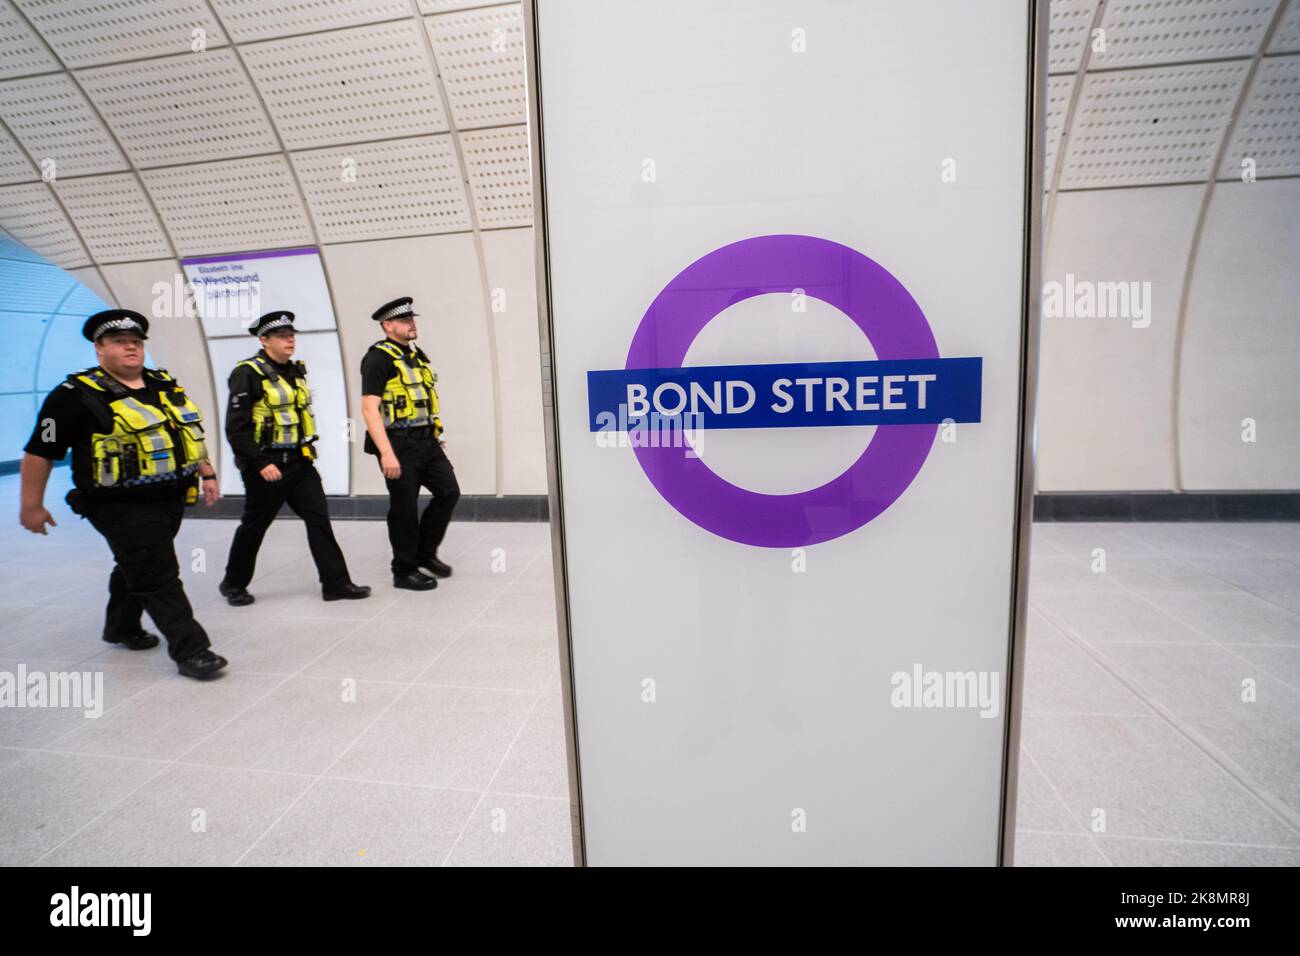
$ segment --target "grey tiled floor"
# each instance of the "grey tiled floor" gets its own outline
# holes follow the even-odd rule
[[[276,522],[261,553],[253,607],[230,610],[215,593],[232,528],[229,521],[186,521],[178,543],[188,590],[215,644],[237,664],[223,679],[199,686],[177,675],[161,649],[137,654],[98,643],[108,551],[100,538],[59,505],[60,525],[49,538],[32,537],[11,522],[0,536],[0,668],[95,669],[105,673],[106,712],[95,721],[68,710],[0,710],[0,864],[94,864],[566,865],[572,861],[548,526],[453,523],[443,552],[457,574],[431,595],[394,591],[387,584],[387,545],[381,522],[339,522],[335,526],[357,580],[377,587],[369,601],[320,603],[300,523]],[[1060,524],[1035,527],[1016,859],[1020,865],[1300,864],[1300,524],[1177,525]],[[16,478],[0,478],[0,513],[16,514]],[[1242,701],[1243,680],[1254,681],[1255,701]],[[1093,571],[1098,547],[1105,550],[1105,571]],[[62,496],[59,472],[48,499]]]

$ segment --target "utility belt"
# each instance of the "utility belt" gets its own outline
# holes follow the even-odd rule
[[[309,463],[313,461],[315,456],[311,446],[303,446],[297,449],[261,449],[261,454],[269,459],[269,463],[280,465],[287,465],[302,462]]]
[[[429,425],[406,428],[396,428],[390,427],[386,429],[386,433],[391,440],[395,438],[415,440],[426,440],[434,437],[435,431],[434,427]]]

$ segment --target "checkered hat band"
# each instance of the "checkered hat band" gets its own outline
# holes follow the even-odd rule
[[[105,334],[111,331],[134,331],[143,333],[142,327],[136,320],[128,318],[119,318],[113,320],[107,321],[96,327],[93,332],[92,338],[96,339]]]
[[[408,304],[402,304],[391,308],[381,313],[378,320],[382,321],[414,315],[413,307]]]
[[[292,326],[293,320],[287,317],[280,317],[269,322],[259,328],[259,335],[268,333],[269,331],[288,326]]]

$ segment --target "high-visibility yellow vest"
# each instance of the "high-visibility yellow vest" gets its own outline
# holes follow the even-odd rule
[[[302,361],[294,362],[300,375],[293,383],[282,377],[267,359],[260,355],[237,363],[252,368],[260,377],[262,392],[251,408],[255,439],[262,449],[289,450],[301,447],[306,458],[314,459],[315,453],[311,446],[317,437],[311,405],[311,394],[306,382],[306,366]]]
[[[385,339],[370,346],[390,356],[394,362],[396,374],[385,383],[381,404],[384,426],[389,429],[398,430],[433,425],[435,438],[442,433],[439,411],[439,403],[435,387],[437,376],[423,351],[416,347],[413,360],[401,347],[389,340]]]
[[[207,456],[201,413],[182,388],[165,370],[144,369],[143,377],[158,389],[159,404],[153,405],[131,396],[125,386],[96,367],[69,376],[67,380],[106,413],[100,417],[112,420],[112,430],[91,434],[91,480],[96,488],[123,488],[167,482],[176,482],[192,477]],[[196,496],[191,486],[190,501]]]

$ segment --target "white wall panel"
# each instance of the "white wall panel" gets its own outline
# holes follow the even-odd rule
[[[78,281],[90,289],[104,301],[110,307],[117,307],[112,292],[104,282],[98,270],[93,267],[85,267],[77,269],[70,270],[70,274]]]
[[[1300,489],[1300,386],[1300,267],[1300,179],[1250,183],[1225,183],[1216,187],[1206,223],[1186,317],[1180,396],[1180,444],[1184,485],[1189,490]],[[1255,420],[1256,442],[1243,442],[1243,421],[1248,418]]]
[[[185,316],[174,308],[170,293],[155,292],[157,283],[172,291],[181,272],[177,261],[169,259],[154,261],[102,266],[104,277],[120,307],[137,310],[150,318],[148,349],[153,361],[174,375],[200,407],[204,417],[210,453],[216,459],[223,444],[206,350],[198,317]]]
[[[499,370],[502,410],[503,494],[544,494],[548,491],[542,411],[541,367],[534,267],[534,231],[530,228],[484,232],[482,237],[499,359]]]
[[[1077,290],[1082,282],[1151,282],[1150,327],[1136,328],[1130,318],[1042,317],[1037,416],[1037,484],[1040,491],[1172,490],[1174,483],[1171,417],[1173,353],[1179,293],[1202,187],[1191,186],[1060,194],[1043,281],[1065,284],[1071,272]]]
[[[325,246],[322,251],[335,295],[336,311],[348,377],[349,408],[361,428],[359,363],[368,346],[383,335],[369,315],[387,301],[407,294],[414,298],[421,344],[437,372],[447,452],[454,466],[463,494],[495,494],[495,443],[490,362],[482,288],[473,236],[464,234]],[[353,445],[353,494],[386,494],[386,489],[374,458],[365,454],[360,439]]]

